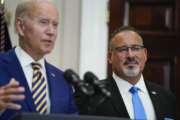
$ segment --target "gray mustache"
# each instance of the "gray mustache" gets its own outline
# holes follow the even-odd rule
[[[140,63],[138,61],[140,60],[136,57],[128,57],[124,62],[123,64],[126,65],[131,63],[136,64]]]

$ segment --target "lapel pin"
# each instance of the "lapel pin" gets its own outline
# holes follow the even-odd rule
[[[50,76],[55,77],[55,74],[53,73],[50,74],[52,75]]]
[[[154,91],[150,92],[154,95],[158,94]]]

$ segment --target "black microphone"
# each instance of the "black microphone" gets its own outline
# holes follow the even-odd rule
[[[91,72],[86,72],[84,75],[84,81],[90,84],[91,84],[104,95],[107,97],[110,97],[111,96],[111,92],[107,90],[103,82],[102,84],[101,81]]]
[[[73,70],[69,69],[64,72],[64,77],[67,81],[69,83],[74,86],[75,89],[78,90],[79,90],[86,95],[90,95],[89,96],[94,94],[94,88],[91,86],[87,84],[85,84],[81,79],[80,81],[80,76],[79,78],[78,74],[76,74]]]

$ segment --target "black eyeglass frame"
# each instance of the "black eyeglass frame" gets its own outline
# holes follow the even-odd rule
[[[126,46],[116,47],[112,50],[119,52],[120,53],[126,53],[130,50],[129,49],[134,52],[138,52],[145,48],[143,45],[133,45],[131,46]]]

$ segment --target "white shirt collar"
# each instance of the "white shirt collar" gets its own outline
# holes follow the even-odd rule
[[[28,66],[31,65],[32,62],[38,62],[40,65],[41,63],[42,69],[45,69],[45,59],[43,58],[39,59],[41,60],[36,61],[26,52],[19,46],[15,48],[15,52],[23,68]]]
[[[131,84],[127,81],[123,79],[118,76],[113,72],[113,77],[120,91],[125,92],[129,92],[129,89],[134,85]],[[141,75],[140,79],[134,86],[140,89],[140,91],[145,92],[146,94],[147,91],[144,81],[143,75]]]

